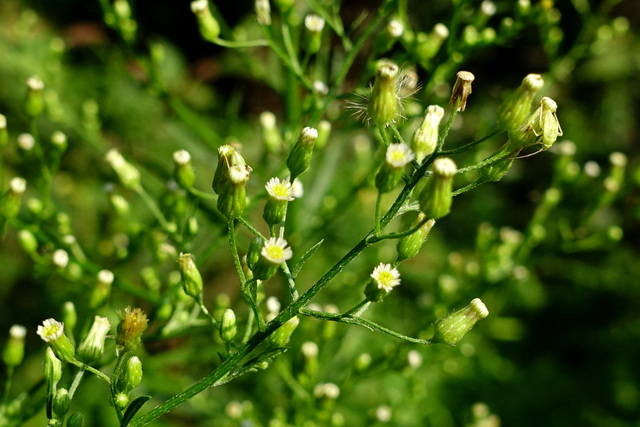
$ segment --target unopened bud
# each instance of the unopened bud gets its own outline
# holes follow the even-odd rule
[[[62,373],[62,363],[56,356],[54,352],[51,347],[48,347],[45,353],[45,369],[44,376],[48,383],[49,382],[55,384],[61,379]]]
[[[77,351],[78,359],[88,363],[92,363],[98,361],[102,356],[104,352],[104,348],[106,337],[111,328],[111,324],[107,318],[98,316],[95,316],[91,328],[84,339],[78,347]]]
[[[276,125],[276,118],[275,114],[269,111],[265,111],[260,114],[260,121],[262,128],[262,136],[265,147],[269,152],[276,152],[280,151],[282,144],[282,140],[278,129]]]
[[[318,132],[316,129],[309,127],[305,127],[302,131],[300,137],[292,149],[287,159],[287,166],[290,172],[290,180],[292,181],[306,170],[310,164],[314,146],[318,136]]]
[[[67,427],[83,427],[84,425],[84,417],[81,413],[77,412],[70,416],[67,422]]]
[[[478,321],[488,316],[489,312],[483,302],[476,297],[470,304],[462,309],[452,313],[444,318],[437,321],[435,325],[435,334],[431,341],[435,343],[444,343],[452,346],[462,339],[467,332],[469,332]]]
[[[270,7],[269,0],[255,0],[255,11],[258,22],[261,25],[271,25],[271,11]]]
[[[438,219],[448,214],[452,203],[452,192],[453,178],[457,172],[457,167],[451,158],[441,157],[434,161],[433,166],[433,172],[431,177],[428,181],[419,198],[420,208],[427,218]]]
[[[306,30],[305,37],[305,47],[306,51],[310,54],[314,54],[318,52],[321,46],[321,42],[322,32],[325,24],[325,20],[317,15],[311,14],[306,16],[304,21]]]
[[[201,299],[203,287],[203,280],[191,254],[187,253],[181,253],[178,260],[178,264],[181,275],[182,286],[186,294],[198,301]]]
[[[8,143],[8,139],[7,124],[6,116],[0,114],[0,149],[5,147]]]
[[[434,152],[437,146],[439,135],[439,125],[444,115],[444,109],[437,105],[430,105],[427,109],[424,119],[420,126],[414,132],[412,139],[411,147],[415,154],[417,161],[421,163],[424,158]]]
[[[13,325],[9,331],[9,337],[3,350],[2,357],[4,364],[8,367],[14,368],[21,364],[24,358],[26,328],[21,325]]]
[[[196,0],[191,3],[191,10],[196,16],[198,21],[199,29],[201,36],[207,41],[216,43],[220,34],[220,26],[217,20],[213,16],[210,10],[209,5],[207,0]]]
[[[89,302],[89,306],[93,309],[100,307],[106,303],[110,295],[112,284],[114,280],[114,275],[111,271],[107,270],[102,270],[98,272],[97,279],[95,286],[91,294]]]
[[[223,314],[220,324],[220,335],[223,340],[228,343],[232,342],[236,336],[237,330],[236,317],[234,311],[231,309],[227,309]]]
[[[513,148],[523,148],[533,145],[540,144],[543,150],[550,148],[557,139],[557,137],[563,135],[556,113],[557,109],[557,103],[550,98],[544,96],[540,101],[539,106],[524,124],[516,130],[509,134]]]
[[[418,230],[411,234],[402,238],[397,244],[396,248],[398,255],[398,261],[402,261],[413,257],[417,255],[429,233],[431,229],[435,224],[435,219],[428,219]],[[421,211],[414,221],[412,227],[416,226],[424,221],[428,217],[423,213]]]
[[[140,173],[137,168],[125,160],[116,148],[109,150],[105,156],[105,159],[110,165],[118,177],[124,187],[135,190],[140,187]]]
[[[123,393],[128,394],[141,383],[143,373],[141,360],[136,356],[131,356],[126,362],[123,370],[117,381],[117,391]]]
[[[524,124],[529,115],[535,94],[543,87],[544,83],[542,76],[538,74],[529,74],[523,80],[521,85],[513,92],[508,96],[499,108],[497,120],[500,128],[509,131],[515,130]]]
[[[68,145],[68,141],[67,137],[64,133],[60,131],[55,131],[51,136],[51,141],[52,145],[58,152],[63,153],[67,150]]]
[[[57,416],[59,418],[63,418],[69,410],[71,400],[67,389],[63,388],[59,388],[56,392],[55,396],[53,400],[53,411]]]
[[[62,321],[65,326],[66,332],[70,337],[73,337],[73,331],[77,323],[78,318],[77,311],[75,305],[72,301],[65,301],[62,306]]]
[[[195,175],[191,163],[191,155],[185,150],[180,150],[173,153],[173,158],[175,167],[174,172],[174,178],[177,183],[183,187],[187,189],[191,188],[193,186],[195,179]]]
[[[299,323],[298,316],[292,318],[285,323],[277,329],[274,333],[269,336],[269,342],[271,348],[278,348],[283,347],[287,345],[294,331],[297,327]]]
[[[383,60],[378,62],[376,69],[376,76],[371,94],[370,95],[367,107],[367,113],[376,126],[383,128],[389,123],[393,122],[400,109],[399,101],[396,92],[396,79],[400,68],[396,64]]]
[[[44,83],[40,78],[36,76],[31,76],[27,81],[27,98],[25,107],[27,114],[31,117],[36,117],[40,115],[43,111],[44,106],[42,92],[44,88]]]

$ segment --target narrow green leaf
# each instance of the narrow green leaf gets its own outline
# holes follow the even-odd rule
[[[305,263],[320,247],[323,243],[325,239],[322,239],[308,250],[301,258],[292,271],[291,276],[295,279]]]
[[[151,396],[144,395],[139,397],[135,399],[128,405],[126,410],[122,418],[121,427],[127,427],[128,425],[135,415],[147,401],[151,399]]]

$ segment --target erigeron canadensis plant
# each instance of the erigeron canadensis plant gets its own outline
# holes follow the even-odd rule
[[[560,44],[553,8],[547,2],[534,6],[520,0],[495,28],[489,23],[497,8],[486,0],[464,20],[465,12],[459,4],[450,22],[421,26],[411,20],[404,0],[384,0],[372,17],[356,20],[348,31],[338,4],[255,1],[255,20],[232,31],[211,1],[192,1],[193,22],[203,39],[236,55],[256,78],[263,78],[283,100],[283,113],[261,111],[258,127],[222,135],[212,130],[178,96],[167,80],[163,45],[153,44],[146,54],[137,47],[138,24],[129,0],[101,1],[105,24],[118,34],[145,76],[139,83],[164,101],[175,116],[199,133],[200,144],[179,144],[158,166],[132,148],[112,141],[102,127],[98,104],[87,101],[74,115],[82,120],[66,133],[50,131],[55,104],[45,91],[54,74],[29,77],[23,89],[24,129],[0,116],[0,146],[4,150],[15,133],[16,158],[9,168],[28,172],[28,179],[16,176],[5,184],[2,169],[2,234],[17,231],[19,242],[38,270],[77,287],[56,318],[46,316],[37,330],[45,348],[41,401],[33,394],[12,395],[12,377],[23,361],[26,329],[13,326],[2,354],[7,374],[0,415],[3,424],[18,425],[42,408],[50,426],[80,426],[89,413],[76,404],[90,374],[100,382],[105,406],[112,406],[112,424],[135,426],[151,424],[206,391],[264,370],[276,370],[296,395],[291,399],[317,409],[289,416],[274,409],[270,425],[301,424],[300,416],[325,425],[345,425],[344,415],[334,407],[350,386],[348,377],[338,385],[321,376],[317,341],[335,339],[335,324],[365,328],[372,339],[406,344],[409,370],[421,366],[419,349],[437,344],[456,345],[493,309],[488,285],[506,277],[527,278],[531,273],[526,265],[531,252],[545,241],[545,221],[563,199],[563,185],[573,180],[571,143],[554,146],[561,133],[562,103],[537,95],[544,90],[544,76],[529,73],[495,110],[492,126],[480,137],[458,144],[448,138],[456,122],[477,108],[471,91],[494,84],[464,69],[471,51],[514,39],[527,25],[547,28],[544,48],[552,57]],[[390,307],[407,280],[403,276],[412,258],[418,257],[427,237],[456,210],[456,197],[487,183],[500,181],[520,157],[536,154],[555,164],[553,178],[524,232],[481,225],[477,235],[477,260],[466,265],[468,276],[483,274],[485,286],[463,290],[457,275],[461,261],[453,254],[449,260],[452,273],[437,277],[443,296],[438,308],[412,321],[414,334],[405,334],[392,316],[371,320],[377,308]],[[83,139],[91,141],[101,158],[102,180],[110,180],[103,197],[110,210],[107,229],[95,249],[73,234],[84,218],[67,213],[55,186],[68,149]],[[205,360],[208,371],[177,391],[152,393],[144,380],[165,375],[150,348],[156,343],[170,347],[176,342],[194,346],[193,354]],[[591,213],[611,204],[624,183],[625,156],[619,152],[611,157],[611,168]],[[335,134],[345,131],[344,144],[354,128],[368,140],[363,159],[350,158]],[[366,353],[353,358],[349,376],[363,378],[383,363]],[[251,404],[224,402],[230,419],[253,419]],[[392,408],[380,403],[371,416],[381,423],[393,419]],[[217,256],[229,259],[234,271],[220,280],[217,276]],[[622,230],[611,226],[599,241],[619,241]],[[361,81],[348,80],[360,61],[365,63]],[[312,319],[323,321],[321,334],[308,333]],[[301,363],[299,367],[282,363],[286,351]],[[337,186],[340,199],[328,194],[329,185]],[[291,342],[306,331],[302,347]],[[158,191],[154,176],[168,182]],[[491,414],[478,414],[478,425]],[[323,252],[330,263],[317,261]],[[579,237],[566,244],[581,245]],[[445,87],[449,96],[436,95]],[[353,119],[349,106],[360,116]]]

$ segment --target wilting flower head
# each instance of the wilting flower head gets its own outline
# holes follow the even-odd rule
[[[453,88],[452,93],[450,100],[450,105],[451,107],[455,106],[458,99],[460,100],[457,110],[460,112],[465,110],[466,106],[466,102],[468,97],[472,92],[472,88],[471,83],[475,80],[475,76],[471,72],[465,71],[460,71],[456,74],[457,78],[455,84]]]

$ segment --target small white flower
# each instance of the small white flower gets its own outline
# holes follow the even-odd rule
[[[391,408],[389,406],[385,405],[381,405],[376,408],[376,417],[380,422],[385,423],[391,420],[392,414]]]
[[[290,201],[294,200],[292,184],[287,180],[282,181],[275,177],[269,180],[265,187],[270,197],[282,201]]]
[[[55,265],[60,268],[65,268],[68,264],[69,260],[69,256],[67,252],[66,251],[62,249],[57,249],[53,254],[52,260],[54,264]]]
[[[305,26],[308,31],[315,33],[320,33],[323,29],[325,24],[325,20],[319,16],[314,14],[310,14],[305,17]]]
[[[327,383],[325,384],[324,385],[324,395],[329,399],[334,400],[338,398],[340,394],[340,390],[338,386],[336,384],[332,383]]]
[[[43,90],[44,86],[43,82],[40,78],[36,76],[31,76],[27,81],[27,85],[29,89],[30,90],[35,91],[39,91]]]
[[[63,146],[67,141],[67,137],[64,133],[60,131],[55,131],[51,136],[51,142],[56,145],[59,146]]]
[[[275,314],[279,313],[281,306],[281,305],[277,297],[272,296],[266,299],[266,307],[269,313],[275,313]]]
[[[403,26],[402,22],[396,19],[392,19],[387,25],[387,31],[391,37],[395,38],[399,38],[402,34],[404,30],[404,26]]]
[[[52,318],[50,318],[43,321],[43,325],[39,325],[37,329],[37,334],[46,342],[50,342],[58,340],[62,336],[64,332],[64,324]]]
[[[178,150],[173,153],[173,158],[175,163],[179,166],[183,166],[188,164],[191,160],[191,155],[185,150]]]
[[[262,126],[269,129],[274,128],[276,124],[276,118],[275,114],[269,111],[265,111],[260,114],[259,119],[261,123]]]
[[[310,127],[305,127],[302,131],[300,138],[300,143],[305,146],[313,146],[318,137],[318,133],[317,129]]]
[[[295,198],[301,198],[304,194],[304,190],[303,185],[300,180],[296,178],[294,180],[292,184],[292,196]]]
[[[291,249],[283,238],[277,237],[279,238],[271,238],[265,242],[263,247],[261,251],[261,255],[269,261],[274,264],[281,264],[290,259],[293,255]]]
[[[302,344],[301,350],[304,356],[309,359],[315,358],[318,354],[318,346],[315,342],[309,341],[307,341]]]
[[[496,7],[494,3],[490,1],[486,0],[481,3],[480,8],[483,14],[489,16],[493,16],[496,12]]]
[[[33,136],[31,134],[27,133],[22,133],[24,134],[20,134],[17,138],[17,144],[19,148],[25,151],[30,151],[34,148],[35,144],[35,140]]]
[[[433,170],[434,174],[444,177],[450,178],[454,176],[457,172],[457,167],[454,161],[447,157],[440,157],[434,161],[433,166]]]
[[[191,8],[193,13],[199,14],[209,10],[209,6],[207,0],[198,0],[191,2]]]
[[[391,292],[392,288],[400,284],[400,274],[396,268],[394,268],[389,264],[380,263],[373,271],[370,276],[376,283],[379,289],[383,289],[387,292]]]
[[[320,95],[327,95],[329,91],[329,89],[325,83],[323,81],[319,80],[315,80],[313,83],[312,88],[313,86],[313,92]]]
[[[124,164],[125,162],[124,158],[117,149],[113,148],[106,153],[105,158],[105,159],[114,169]]]
[[[626,155],[620,152],[612,152],[609,157],[610,163],[614,166],[621,167],[621,168],[626,166],[628,160]]]
[[[449,35],[449,31],[447,27],[443,24],[439,23],[434,26],[433,30],[433,34],[440,38],[442,40],[446,39]]]
[[[14,194],[23,194],[26,189],[26,180],[20,177],[15,177],[13,178],[12,178],[9,184],[10,191]]]
[[[601,172],[601,169],[598,163],[594,161],[587,161],[584,166],[584,173],[590,177],[595,178],[599,176]]]
[[[6,116],[0,114],[0,130],[5,129],[6,129],[7,123]]]
[[[419,352],[415,350],[412,350],[408,352],[407,359],[409,366],[415,369],[421,366],[423,360],[422,356]]]
[[[100,271],[99,270],[97,277],[99,283],[103,284],[110,285],[113,283],[114,279],[114,274],[109,270],[104,269]]]
[[[387,150],[386,155],[386,163],[395,168],[402,168],[407,164],[414,160],[415,156],[411,150],[406,143],[401,143],[397,144],[390,144]]]
[[[9,336],[14,339],[21,339],[25,337],[26,335],[26,329],[24,326],[15,324],[11,327],[9,331]]]

